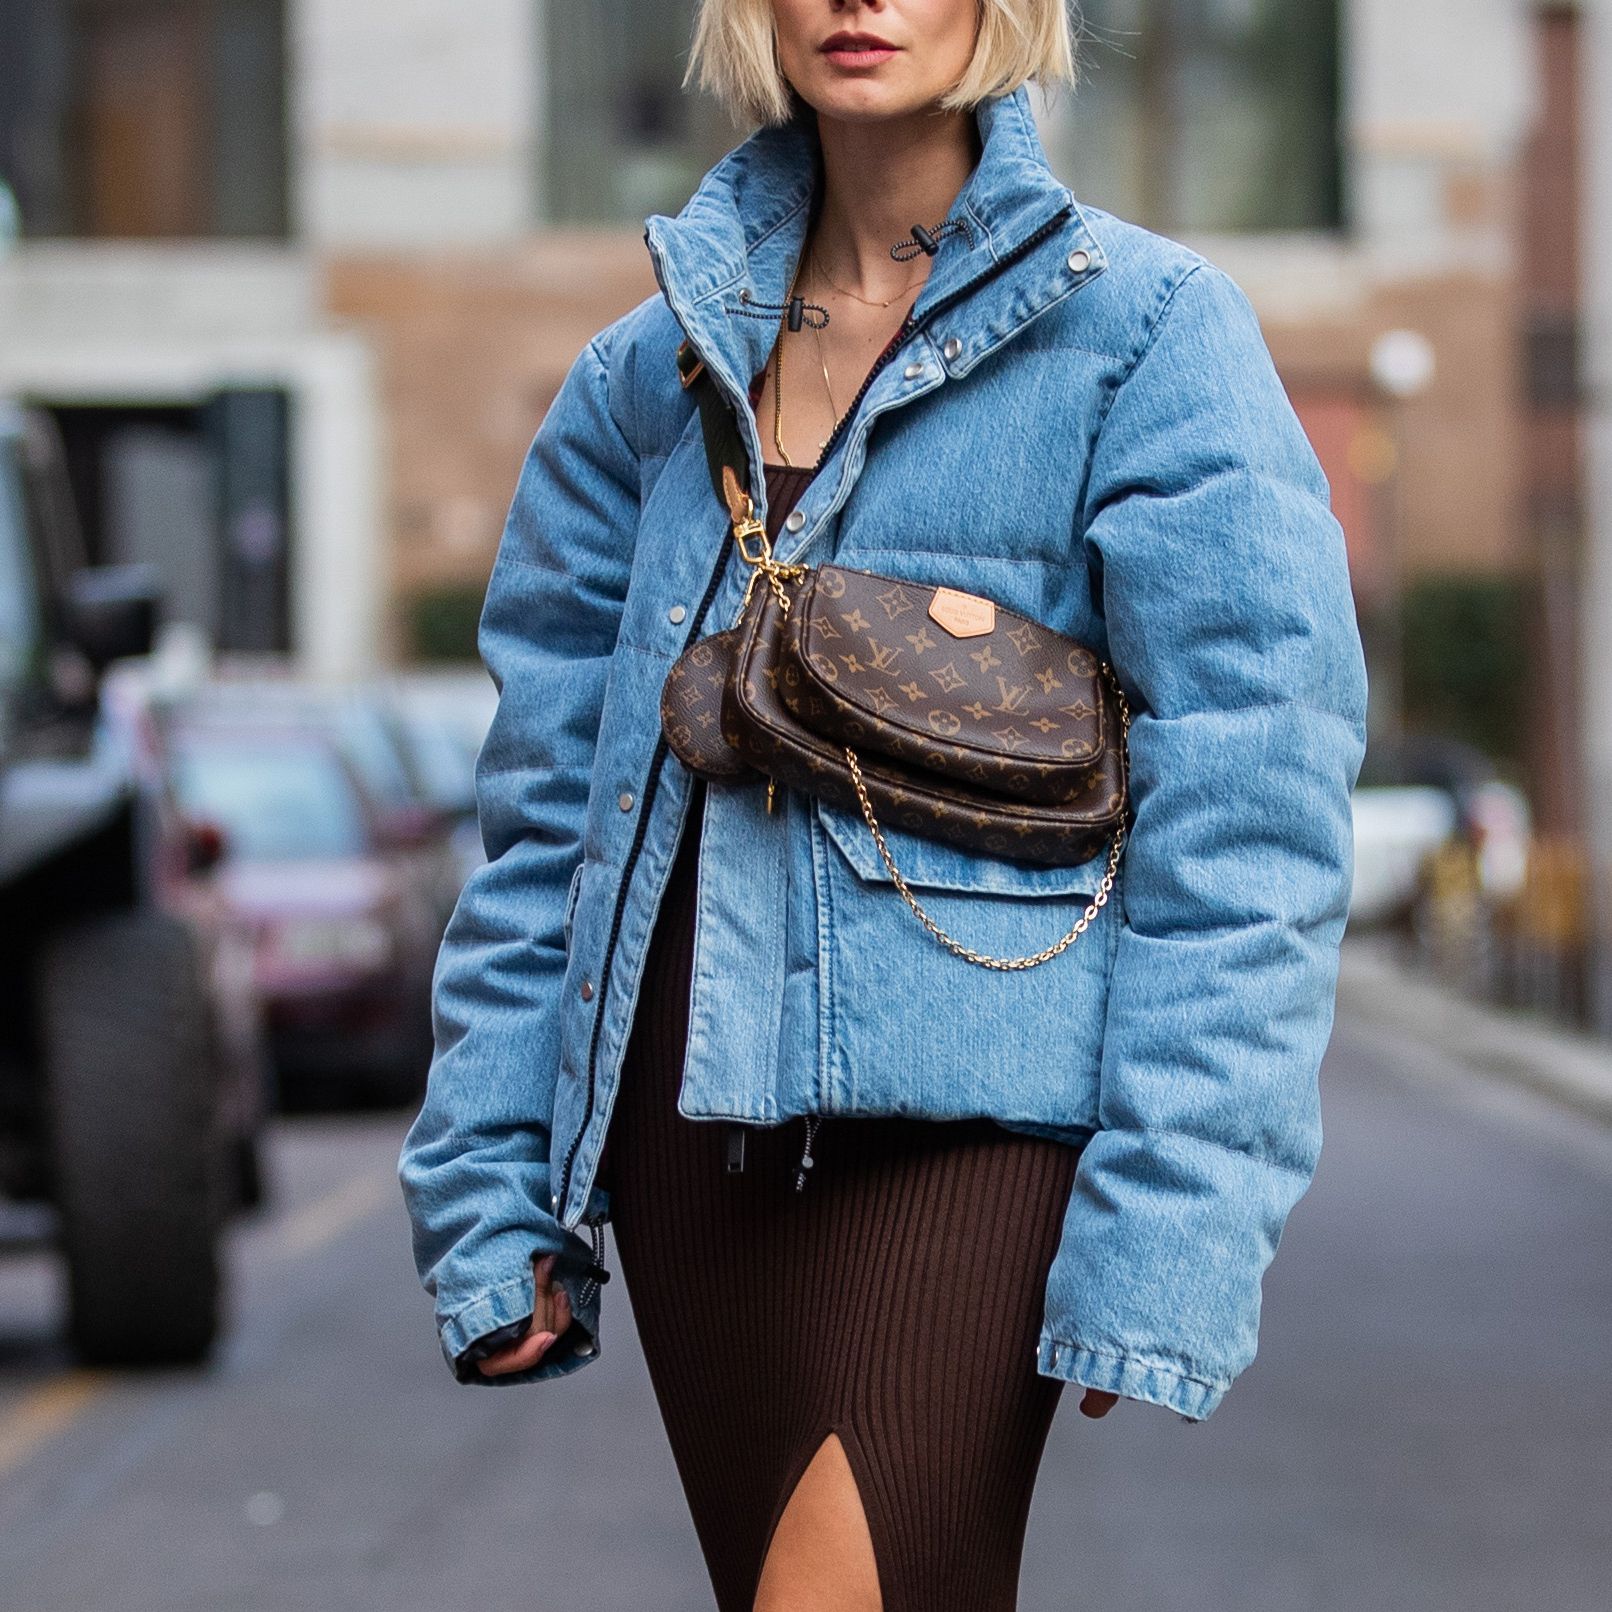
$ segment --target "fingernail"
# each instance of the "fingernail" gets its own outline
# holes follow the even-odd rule
[[[539,1352],[545,1351],[555,1340],[555,1333],[548,1331],[538,1334],[538,1340]]]

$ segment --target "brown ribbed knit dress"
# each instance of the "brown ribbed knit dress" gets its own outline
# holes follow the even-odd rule
[[[830,1430],[838,1433],[855,1476],[872,1538],[885,1612],[1013,1612],[1032,1488],[1062,1384],[1037,1374],[1033,1352],[1078,1150],[977,1119],[937,1122],[902,1116],[830,1116],[820,1123],[805,1191],[794,1190],[804,1122],[750,1129],[743,1171],[725,1170],[725,1123],[689,1120],[676,1111],[686,1037],[703,785],[698,781],[651,945],[598,1179],[610,1190],[615,1243],[653,1385],[721,1612],[750,1612],[771,1535],[797,1480]],[[812,476],[809,467],[766,467],[771,535]],[[936,949],[936,967],[958,967]]]

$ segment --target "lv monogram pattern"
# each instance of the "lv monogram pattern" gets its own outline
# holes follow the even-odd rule
[[[824,736],[1014,798],[1053,804],[1077,804],[1087,799],[1105,743],[1104,696],[1097,657],[1070,638],[996,605],[991,633],[957,638],[928,614],[935,588],[826,563],[809,574],[791,608],[781,646],[778,694],[794,716]]]
[[[661,725],[670,748],[690,772],[714,780],[731,780],[753,772],[743,756],[728,743],[722,729],[722,692],[734,662],[742,627],[736,627],[698,640],[673,663],[663,684],[660,702]]]
[[[929,744],[908,725],[881,724],[876,713],[858,718],[864,725],[852,742],[878,820],[971,850],[1034,863],[1072,865],[1096,855],[1122,820],[1127,800],[1117,699],[1106,696],[1097,660],[1082,649],[1091,671],[1077,682],[1071,668],[1069,705],[1081,698],[1094,715],[1072,721],[1101,722],[1091,735],[1092,757],[1082,765],[1060,762],[1056,799],[1019,797],[982,784],[967,772],[982,760],[983,739],[973,746]],[[807,724],[821,719],[801,694],[793,708],[781,691],[789,672],[803,673],[784,645],[789,631],[805,631],[804,590],[796,589],[787,618],[769,587],[758,586],[744,623],[701,640],[674,663],[663,687],[661,713],[668,744],[690,770],[720,781],[761,772],[848,810],[860,810],[840,741]],[[860,587],[887,588],[891,579],[834,568]],[[1036,624],[1036,633],[1068,650],[1081,647]],[[1021,619],[999,609],[999,634],[1016,628]],[[929,589],[898,583],[923,601]],[[1012,777],[1012,770],[991,772],[992,778]],[[994,641],[995,634],[972,641],[977,646]]]

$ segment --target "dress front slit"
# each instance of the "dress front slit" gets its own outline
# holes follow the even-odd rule
[[[687,1119],[676,1110],[687,1034],[703,784],[697,779],[646,963],[598,1178],[609,1189],[617,1258],[719,1612],[750,1612],[769,1543],[797,1481],[831,1432],[844,1447],[868,1524],[885,1612],[1013,1612],[1032,1489],[1063,1384],[1035,1370],[1044,1292],[1079,1154],[1075,1147],[1009,1130],[986,1117],[941,1122],[905,1116],[825,1116],[818,1127],[809,1182],[797,1192],[802,1122],[749,1128],[744,1169],[726,1169],[726,1124]],[[811,477],[809,468],[767,466],[771,536]],[[936,967],[958,966],[937,951]]]

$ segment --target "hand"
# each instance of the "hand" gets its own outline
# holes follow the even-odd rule
[[[527,1370],[539,1364],[550,1346],[571,1324],[572,1317],[568,1295],[563,1286],[553,1281],[552,1274],[557,1255],[551,1254],[533,1259],[536,1294],[531,1328],[523,1338],[478,1362],[478,1368],[484,1376],[497,1376]]]
[[[1101,1418],[1109,1412],[1117,1402],[1119,1397],[1116,1393],[1087,1389],[1084,1394],[1079,1407],[1082,1414],[1093,1419]]]

